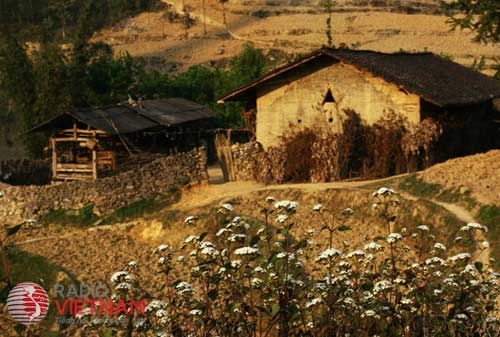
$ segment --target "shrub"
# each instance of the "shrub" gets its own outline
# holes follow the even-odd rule
[[[262,206],[263,222],[257,223],[235,214],[232,204],[221,204],[215,216],[220,229],[212,235],[205,233],[189,236],[178,250],[164,244],[154,250],[159,272],[165,274],[161,299],[150,301],[146,309],[146,315],[134,326],[139,331],[150,331],[162,336],[180,335],[201,336],[399,336],[477,336],[498,335],[499,325],[496,316],[496,300],[499,292],[497,274],[487,266],[474,261],[474,251],[464,251],[462,246],[447,247],[436,240],[428,226],[403,227],[397,223],[400,204],[397,193],[384,187],[374,192],[372,208],[379,216],[387,235],[371,238],[361,247],[333,247],[332,238],[339,231],[349,230],[350,218],[354,211],[348,208],[338,213],[330,213],[325,205],[317,204],[311,210],[318,215],[318,224],[303,237],[295,237],[295,228],[300,221],[297,216],[298,203],[288,200],[277,200],[268,196]],[[461,235],[473,238],[475,232],[487,230],[484,226],[472,223],[460,228]],[[138,279],[128,276],[122,281],[120,289],[139,289]],[[315,240],[322,235],[322,231],[328,231],[327,243]],[[189,216],[184,222],[190,226],[198,220]],[[123,287],[123,283],[130,282],[130,286]]]

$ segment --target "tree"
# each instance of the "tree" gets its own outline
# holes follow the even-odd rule
[[[229,33],[229,30],[227,22],[226,11],[225,3],[229,1],[230,0],[219,0],[220,5],[221,4],[223,12],[223,23],[226,33]]]
[[[323,6],[327,12],[328,16],[326,20],[326,29],[327,43],[328,47],[333,47],[332,26],[332,14],[333,6],[335,5],[335,1],[331,0],[323,0]]]
[[[0,122],[1,126],[0,131],[7,144],[14,142],[11,140],[12,132],[11,127],[17,121],[26,121],[26,112],[31,110],[35,100],[33,75],[31,62],[27,56],[23,47],[11,34],[0,32]]]
[[[468,29],[472,30],[474,32],[476,41],[487,43],[496,43],[500,42],[500,1],[482,0],[454,0],[452,1],[441,1],[441,5],[447,12],[450,19],[449,21],[453,28]]]

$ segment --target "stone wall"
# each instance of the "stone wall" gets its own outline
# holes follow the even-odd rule
[[[51,171],[50,160],[40,160],[18,159],[12,159],[8,160],[0,160],[0,182],[8,183],[10,185],[44,185],[50,183],[51,177]]]
[[[192,182],[208,180],[206,151],[203,147],[186,153],[181,153],[171,156],[163,156],[137,169],[124,172],[115,176],[99,179],[95,181],[77,181],[41,186],[16,186],[0,183],[0,192],[4,194],[0,199],[0,216],[4,224],[16,224],[26,219],[36,217],[51,209],[79,209],[89,204],[93,204],[95,214],[107,215],[120,208],[139,200],[154,196],[159,193],[164,193],[176,185]]]

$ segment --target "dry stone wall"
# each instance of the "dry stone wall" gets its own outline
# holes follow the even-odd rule
[[[199,148],[186,153],[160,157],[151,162],[137,169],[124,172],[117,175],[92,181],[80,181],[66,182],[52,185],[36,186],[16,186],[0,183],[0,191],[3,195],[0,199],[0,218],[4,224],[16,224],[26,219],[36,217],[51,209],[79,209],[89,204],[93,204],[95,213],[106,215],[110,214],[115,210],[137,201],[162,193],[168,192],[173,186],[190,182],[203,181],[208,179],[206,153],[204,148]]]

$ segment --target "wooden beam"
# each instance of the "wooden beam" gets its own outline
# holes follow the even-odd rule
[[[55,177],[57,172],[56,168],[57,164],[57,159],[56,142],[53,136],[52,138],[51,136],[50,141],[52,152],[52,174],[53,178]]]
[[[92,151],[92,166],[93,178],[94,180],[97,179],[97,156],[96,151],[94,148]]]

